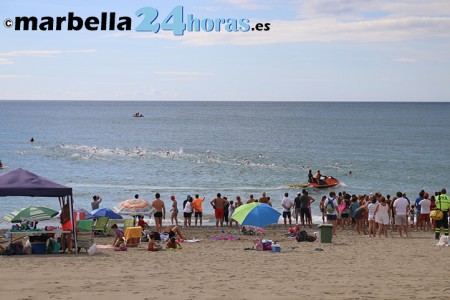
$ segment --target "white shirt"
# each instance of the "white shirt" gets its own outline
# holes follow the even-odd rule
[[[374,214],[376,207],[379,204],[370,203],[368,206],[368,213],[369,217],[373,217],[374,215]]]
[[[431,201],[428,199],[424,199],[420,201],[419,204],[421,207],[421,214],[429,214],[431,210],[430,208],[431,206]]]
[[[290,211],[290,210],[294,204],[293,200],[288,197],[284,197],[282,201],[282,205],[283,205],[289,208],[290,209],[287,209],[283,207],[284,209],[283,211],[287,212]]]
[[[397,208],[396,213],[398,215],[407,215],[409,203],[407,199],[402,197],[400,197],[394,201],[393,206]]]
[[[188,202],[190,201],[186,202],[186,204],[183,210],[183,212],[190,213],[192,213],[192,202]]]
[[[327,215],[335,215],[337,214],[338,204],[337,200],[333,198],[327,198],[324,203],[324,207]],[[327,206],[329,202],[329,201],[333,201],[332,202],[334,206],[334,212],[331,213],[327,211]]]

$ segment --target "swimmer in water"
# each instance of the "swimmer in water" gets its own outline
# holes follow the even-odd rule
[[[34,142],[34,138],[32,137],[30,140],[31,144],[32,143]]]

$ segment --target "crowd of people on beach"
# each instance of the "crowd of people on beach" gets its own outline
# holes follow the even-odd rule
[[[352,195],[344,191],[339,193],[331,192],[327,195],[322,196],[319,205],[322,221],[333,225],[333,235],[338,230],[352,229],[361,234],[367,234],[374,237],[383,235],[387,236],[387,229],[398,232],[400,236],[408,236],[410,229],[428,231],[434,230],[438,239],[443,226],[443,233],[448,236],[448,211],[450,207],[450,201],[446,194],[446,189],[442,190],[431,195],[423,190],[418,193],[418,197],[414,200],[410,200],[405,193],[399,192],[392,198],[390,194],[384,195],[380,192],[361,195]],[[285,227],[292,227],[293,221],[298,225],[311,228],[313,224],[311,204],[317,201],[304,189],[298,193],[294,199],[290,198],[287,192],[281,200],[282,214]],[[229,200],[218,193],[216,197],[209,202],[214,208],[215,222],[216,227],[223,226],[233,227],[239,225],[231,217],[236,208],[244,204],[255,202],[265,203],[272,206],[271,200],[264,191],[259,199],[250,194],[248,201],[243,202],[238,195],[235,200]],[[192,214],[195,218],[194,226],[202,225],[203,203],[205,199],[196,194],[194,198],[189,195],[183,202],[184,227],[192,226]],[[171,195],[172,204],[171,213],[172,224],[178,226],[178,211],[177,200]],[[441,220],[432,220],[429,213],[435,209],[440,209],[445,216]],[[156,204],[155,222],[162,210],[162,203]]]
[[[405,193],[397,192],[396,196],[384,195],[379,192],[367,195],[351,195],[344,191],[337,194],[332,191],[327,196],[323,196],[318,204],[321,212],[322,223],[326,222],[333,225],[332,230],[334,236],[338,230],[354,230],[358,233],[374,237],[388,236],[388,229],[399,233],[400,237],[410,235],[409,230],[435,231],[435,238],[439,240],[442,226],[444,235],[448,237],[448,211],[450,207],[450,199],[446,194],[446,189],[444,188],[433,195],[421,190],[415,200],[410,200]],[[155,199],[151,204],[154,209],[155,229],[149,234],[148,251],[157,251],[162,249],[160,242],[166,240],[166,249],[180,249],[181,247],[176,238],[184,239],[178,223],[178,203],[174,195],[170,197],[172,204],[170,210],[170,217],[172,225],[162,229],[162,221],[166,216],[165,202],[160,199],[160,193],[155,193]],[[307,190],[303,189],[293,200],[286,191],[280,202],[283,209],[282,215],[285,227],[292,228],[294,220],[296,227],[313,228],[311,204],[317,200],[310,196]],[[239,227],[238,223],[231,217],[236,209],[242,205],[257,202],[273,206],[270,197],[264,192],[259,199],[251,195],[245,203],[237,195],[235,201],[229,200],[218,193],[216,197],[209,202],[214,209],[216,227],[233,226]],[[188,195],[182,204],[184,223],[184,228],[192,226],[192,214],[195,218],[194,226],[203,226],[203,206],[205,199],[196,194],[194,198]],[[113,245],[119,246],[124,234],[122,230],[116,225],[112,225],[116,235]],[[436,209],[442,211],[443,217],[438,220],[430,219],[430,213]],[[149,230],[149,226],[141,216],[136,226],[140,226],[145,230]],[[101,200],[100,196],[94,196],[93,207],[98,205]]]
[[[329,197],[323,196],[319,204],[323,223],[327,222],[333,225],[333,234],[336,234],[336,230],[353,229],[359,233],[374,237],[383,235],[387,237],[388,228],[394,232],[398,232],[400,237],[404,236],[408,237],[410,229],[418,231],[435,231],[435,238],[439,240],[442,227],[445,236],[448,236],[448,211],[450,207],[450,200],[446,194],[446,188],[443,189],[431,195],[423,190],[419,192],[418,197],[414,200],[410,200],[405,193],[399,192],[393,198],[389,195],[384,196],[380,193],[365,195],[351,195],[345,192],[341,192],[337,195],[333,192],[329,192]],[[443,212],[441,220],[434,220],[430,217],[430,213],[437,209]]]

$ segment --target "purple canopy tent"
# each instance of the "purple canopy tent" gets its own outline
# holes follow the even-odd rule
[[[0,196],[8,196],[51,197],[58,197],[62,209],[65,197],[69,204],[70,210],[70,216],[73,216],[73,201],[72,188],[67,187],[53,182],[40,176],[25,170],[18,168],[7,173],[0,175]],[[75,236],[74,228],[75,230],[74,217],[71,218],[72,226],[72,234]],[[75,240],[75,250],[77,247],[76,238]]]

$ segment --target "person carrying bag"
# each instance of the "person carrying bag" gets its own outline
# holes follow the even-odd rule
[[[446,194],[446,190],[444,187],[438,194],[436,201],[436,207],[439,207],[439,209],[436,209],[430,212],[430,217],[436,220],[435,237],[436,241],[440,239],[440,235],[441,227],[445,228],[444,229],[444,234],[448,237],[448,213],[450,206],[450,199]]]

